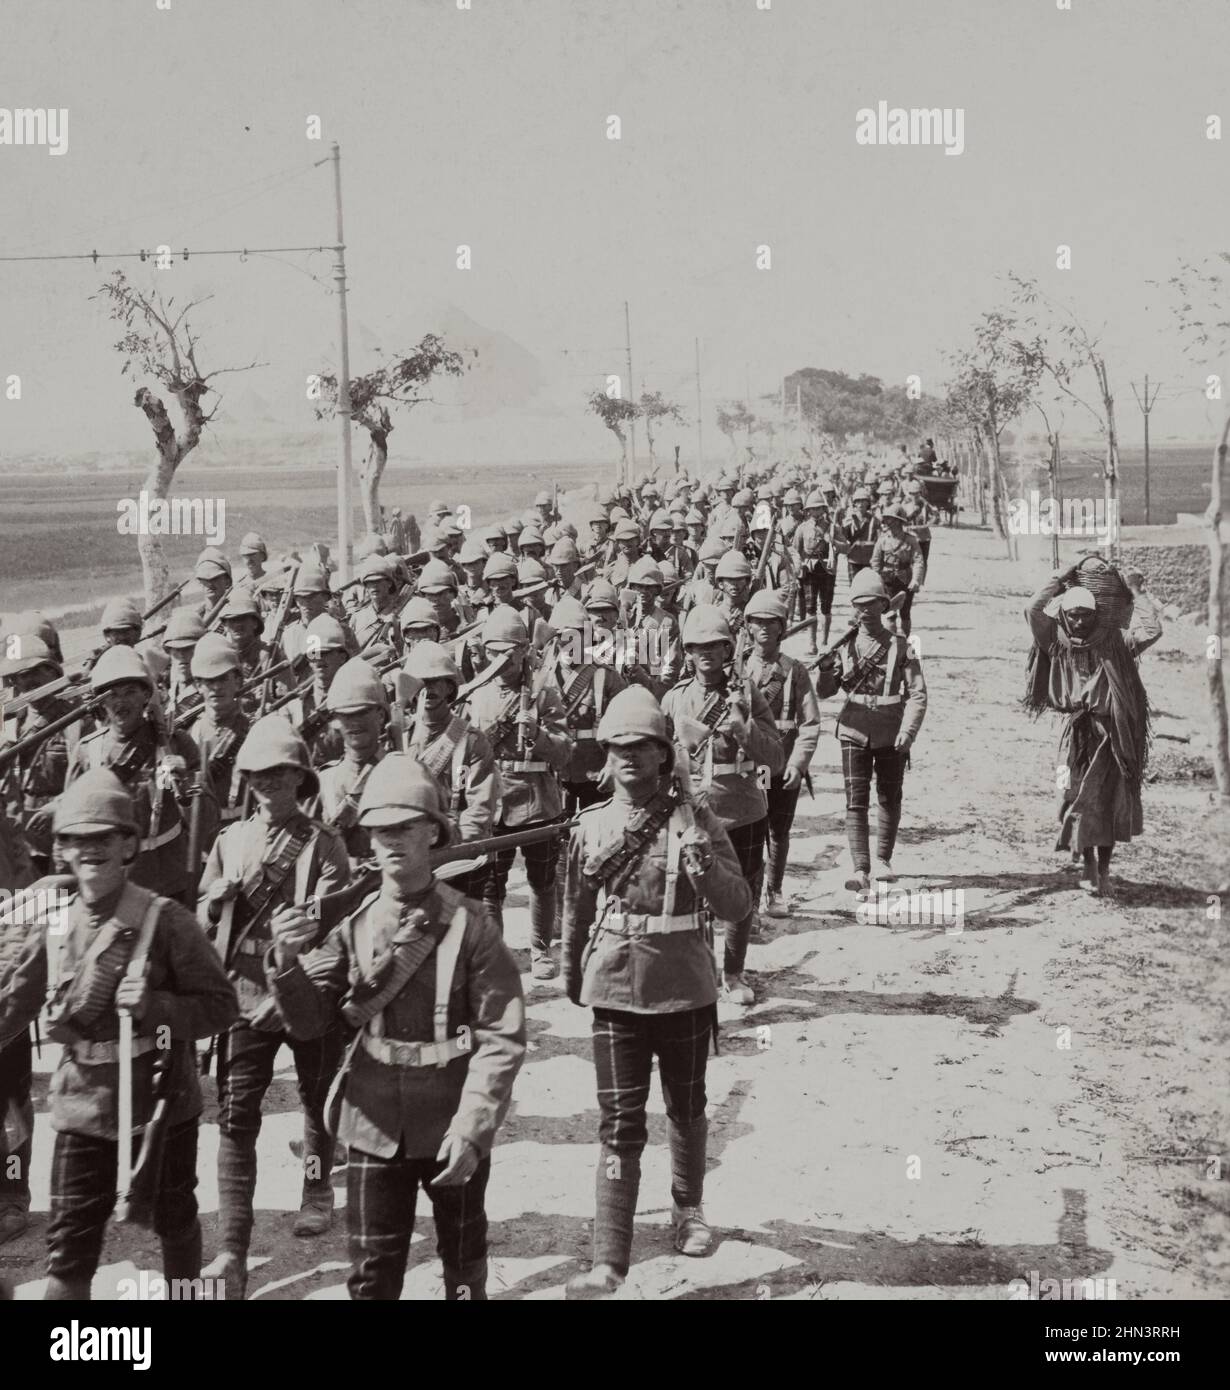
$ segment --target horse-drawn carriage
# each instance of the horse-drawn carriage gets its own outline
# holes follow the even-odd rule
[[[957,524],[959,508],[957,500],[958,478],[950,476],[932,476],[918,475],[918,479],[921,483],[923,495],[927,502],[943,514],[945,525],[953,526]]]

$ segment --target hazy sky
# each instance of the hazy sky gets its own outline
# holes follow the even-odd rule
[[[702,338],[708,434],[715,399],[772,390],[784,372],[809,364],[940,385],[943,357],[999,294],[994,276],[1014,267],[1106,324],[1126,443],[1136,443],[1140,420],[1127,382],[1147,371],[1167,383],[1153,433],[1207,434],[1221,409],[1203,400],[1204,371],[1180,358],[1165,299],[1144,282],[1229,244],[1230,91],[1225,74],[1227,8],[1218,0],[1074,0],[1068,13],[1049,0],[770,0],[572,0],[388,0],[169,0],[0,0],[0,107],[68,107],[68,153],[0,145],[0,254],[315,244],[333,240],[331,170],[306,167],[342,142],[352,319],[390,347],[409,344],[430,327],[429,306],[448,302],[532,351],[549,379],[547,400],[576,408],[580,436],[604,449],[598,424],[584,422],[580,395],[623,366],[623,299],[631,301],[635,375],[694,406],[693,337]],[[0,375],[22,374],[23,401],[0,401],[0,448],[143,446],[149,437],[107,344],[116,336],[89,298],[109,265],[1,264]],[[310,423],[302,377],[334,359],[336,304],[304,271],[329,284],[329,255],[289,257],[190,261],[156,277],[169,292],[218,296],[199,318],[210,366],[258,357],[271,365],[244,381],[280,415]],[[964,108],[964,151],[858,145],[855,112],[882,99],[891,105]],[[1204,138],[1209,113],[1228,122],[1224,141]],[[1055,270],[1056,244],[1071,244],[1073,269]],[[473,247],[473,270],[455,269],[455,247]],[[322,117],[324,141],[304,138],[310,114]],[[772,247],[772,270],[756,270],[756,246]],[[608,115],[621,117],[622,140],[606,139]],[[372,365],[356,344],[354,368]]]

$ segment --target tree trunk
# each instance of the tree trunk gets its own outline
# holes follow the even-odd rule
[[[651,472],[656,473],[655,441],[648,416],[645,419],[645,425],[649,455],[649,459]]]
[[[1003,478],[1002,459],[998,434],[992,426],[984,429],[984,451],[988,462],[991,500],[991,513],[993,528],[997,536],[1007,542],[1009,555],[1011,559],[1011,546],[1006,525],[1004,504],[1005,492],[1005,483]]]
[[[147,611],[172,589],[168,560],[159,536],[140,532],[137,538],[137,546],[142,566],[145,606]],[[159,461],[148,469],[141,489],[148,494],[151,502],[168,499],[178,461],[172,452],[169,456],[160,449]]]
[[[1220,531],[1222,488],[1230,429],[1229,414],[1213,457],[1211,498],[1206,517],[1209,523],[1208,544],[1210,565],[1208,615],[1209,649],[1206,653],[1207,675],[1212,723],[1214,770],[1219,793],[1223,801],[1230,802],[1230,721],[1227,710],[1223,663],[1224,621],[1222,600],[1225,560]]]
[[[1048,486],[1050,496],[1053,500],[1053,506],[1058,510],[1058,514],[1062,517],[1062,508],[1060,470],[1060,455],[1059,436],[1057,432],[1047,435],[1051,450],[1048,465]],[[1052,555],[1054,567],[1057,571],[1060,564],[1060,556],[1058,526],[1052,528]]]
[[[387,463],[387,431],[368,428],[370,441],[368,453],[360,474],[360,486],[361,500],[368,536],[375,536],[381,533],[381,516],[379,502],[380,482]]]

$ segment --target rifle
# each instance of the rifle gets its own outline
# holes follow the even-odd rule
[[[262,679],[262,692],[257,711],[258,720],[265,712],[270,692],[268,682],[275,652],[286,622],[290,606],[293,599],[293,586],[300,566],[295,565],[290,572],[268,643],[268,649],[259,673]],[[291,663],[283,662],[284,666]]]
[[[229,599],[233,586],[232,585],[222,594],[211,609],[207,613],[203,621],[203,625],[206,631],[212,630],[219,619],[219,615]]]
[[[209,781],[209,765],[210,747],[208,738],[202,738],[199,750],[200,760],[195,780],[192,806],[190,816],[188,846],[188,873],[189,879],[186,901],[195,904],[202,867],[202,853],[204,845],[204,803]]]
[[[74,710],[52,721],[30,734],[0,750],[0,771],[31,749],[35,748],[64,729],[95,713],[102,707],[103,699],[100,693],[86,700]]]
[[[4,703],[4,719],[20,715],[33,706],[40,702],[78,686],[86,680],[86,674],[82,672],[75,672],[54,679],[37,688]]]
[[[754,572],[749,589],[749,595],[756,593],[762,584],[778,528],[779,522],[777,517],[773,517],[759,556],[757,566]]]
[[[238,696],[241,697],[262,684],[287,670],[294,664],[288,659],[260,672],[240,686]],[[185,728],[204,712],[204,699],[196,701],[185,709],[176,713],[175,722],[178,727]],[[288,701],[284,699],[265,709],[268,714]]]
[[[191,580],[185,579],[142,615],[142,624],[146,623],[153,617],[176,600]]]

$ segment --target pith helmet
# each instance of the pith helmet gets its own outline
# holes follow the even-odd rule
[[[450,679],[460,688],[461,678],[457,665],[445,647],[434,641],[421,641],[408,651],[401,667],[408,674],[421,681],[439,678]]]
[[[450,515],[451,510],[445,501],[438,499],[431,502],[428,509],[428,515],[434,518]]]
[[[516,561],[505,552],[496,552],[489,557],[484,567],[483,578],[486,582],[495,579],[517,579],[518,573]]]
[[[303,773],[297,793],[300,798],[315,795],[319,789],[319,782],[311,764],[306,745],[286,719],[275,713],[260,718],[250,729],[238,753],[236,765],[241,772],[250,773],[281,767],[295,767]]]
[[[809,510],[826,506],[826,500],[823,492],[818,489],[814,489],[808,493],[805,503],[805,508]]]
[[[534,506],[551,506],[553,502],[552,494],[544,490],[540,490],[534,499]]]
[[[471,538],[463,546],[459,555],[459,561],[463,566],[478,563],[485,563],[488,557],[488,553],[480,540],[476,538]]]
[[[602,578],[596,578],[589,585],[585,591],[583,600],[586,610],[592,610],[596,608],[609,609],[618,609],[619,605],[618,593],[610,582]]]
[[[339,622],[331,614],[323,613],[312,619],[307,626],[305,648],[307,652],[340,651],[347,650],[344,630]]]
[[[745,556],[737,550],[725,552],[717,565],[716,579],[751,579],[753,571],[750,564]]]
[[[383,580],[394,583],[394,571],[387,558],[383,555],[376,554],[366,558],[358,573],[358,577],[364,584],[370,581]]]
[[[572,630],[579,630],[585,627],[589,620],[586,610],[580,601],[570,594],[564,594],[552,608],[549,621],[551,626],[558,632]]]
[[[518,587],[515,591],[517,596],[523,597],[542,592],[549,587],[549,580],[544,566],[538,561],[532,558],[525,558],[518,564]]]
[[[702,544],[699,559],[703,562],[716,564],[727,552],[728,546],[721,537],[714,535],[706,538]]]
[[[407,753],[391,753],[379,762],[368,777],[359,804],[359,823],[368,829],[400,825],[425,817],[435,822],[439,829],[436,846],[448,845],[452,833],[442,789],[437,781],[423,764]]]
[[[618,693],[609,703],[600,721],[596,734],[597,741],[605,745],[619,745],[651,740],[670,750],[673,746],[665,715],[654,695],[642,685],[630,685]]]
[[[528,645],[529,635],[524,622],[516,610],[505,604],[499,604],[493,608],[484,622],[481,631],[481,640],[484,647],[490,646],[498,650],[508,650],[515,647]]]
[[[216,547],[207,547],[200,552],[195,563],[194,572],[196,578],[203,579],[221,577],[230,578],[232,573],[230,563],[226,556]]]
[[[849,600],[853,604],[875,599],[888,601],[888,594],[879,575],[867,566],[857,573],[850,585]]]
[[[266,542],[258,532],[249,532],[243,536],[239,549],[239,555],[258,554],[267,558],[268,552]]]
[[[607,508],[595,503],[583,509],[581,514],[582,518],[587,524],[602,523],[609,523]]]
[[[538,526],[527,524],[523,528],[520,534],[518,544],[518,549],[524,551],[527,546],[541,546],[545,545],[542,533]]]
[[[785,491],[782,497],[783,505],[792,505],[801,504],[803,499],[799,491],[796,488],[792,487]]]
[[[253,618],[261,622],[262,615],[258,604],[254,596],[241,589],[235,589],[231,594],[218,616],[222,619]]]
[[[695,507],[690,507],[685,516],[685,523],[690,526],[693,525],[705,525],[705,517],[703,513]]]
[[[444,561],[433,559],[425,564],[418,578],[417,591],[425,594],[447,592],[455,592],[458,586],[455,571]]]
[[[871,495],[869,488],[864,486],[860,486],[853,491],[851,501],[871,501]]]
[[[714,605],[698,604],[689,610],[683,625],[682,641],[685,648],[691,645],[701,645],[723,640],[733,646],[733,638],[726,617]]]
[[[53,818],[54,834],[98,834],[119,829],[133,835],[141,834],[132,799],[118,777],[110,769],[98,768],[87,771],[67,788],[58,801]]]
[[[328,575],[323,568],[312,565],[304,565],[299,567],[295,577],[293,591],[295,595],[305,595],[319,593],[328,593],[330,588]]]
[[[8,677],[45,665],[51,667],[58,677],[63,674],[61,664],[57,662],[46,642],[34,635],[18,635],[5,639],[5,649],[15,651],[13,656],[0,661],[0,676]]]
[[[668,530],[672,529],[672,522],[670,514],[664,509],[660,508],[653,513],[650,519],[649,526],[649,530]]]
[[[212,679],[240,669],[239,655],[234,645],[218,633],[209,632],[203,635],[197,643],[192,655],[190,666],[191,675],[195,679]]]
[[[143,659],[135,649],[123,646],[115,646],[106,649],[99,657],[91,673],[90,684],[93,692],[98,693],[123,682],[134,681],[144,683],[152,694],[153,682]]]
[[[195,646],[204,636],[204,624],[195,609],[175,609],[167,623],[167,630],[163,635],[163,646],[171,651],[180,646]]]
[[[618,541],[640,541],[640,530],[636,523],[628,519],[617,522],[614,532],[614,538]]]
[[[143,624],[143,616],[141,610],[133,600],[116,598],[109,601],[104,607],[99,628],[105,633],[110,630],[133,628],[139,631]]]
[[[762,589],[749,600],[744,611],[745,618],[776,619],[784,625],[788,622],[787,610],[784,603],[776,593],[770,590]]]
[[[664,582],[662,573],[656,562],[650,557],[641,557],[630,567],[627,581],[629,585],[651,585],[661,588]]]
[[[561,536],[553,545],[547,557],[549,564],[556,565],[578,563],[580,558],[575,541],[567,536]]]
[[[387,695],[381,681],[371,666],[362,657],[354,657],[345,663],[337,672],[329,688],[325,703],[328,710],[333,713],[357,712],[370,708],[387,708]]]
[[[749,489],[744,488],[736,492],[732,500],[732,505],[736,508],[747,506],[748,507],[754,506],[755,502],[755,498]]]
[[[399,621],[403,630],[416,626],[429,625],[439,631],[440,619],[434,606],[428,598],[416,595],[408,600],[401,610]]]

